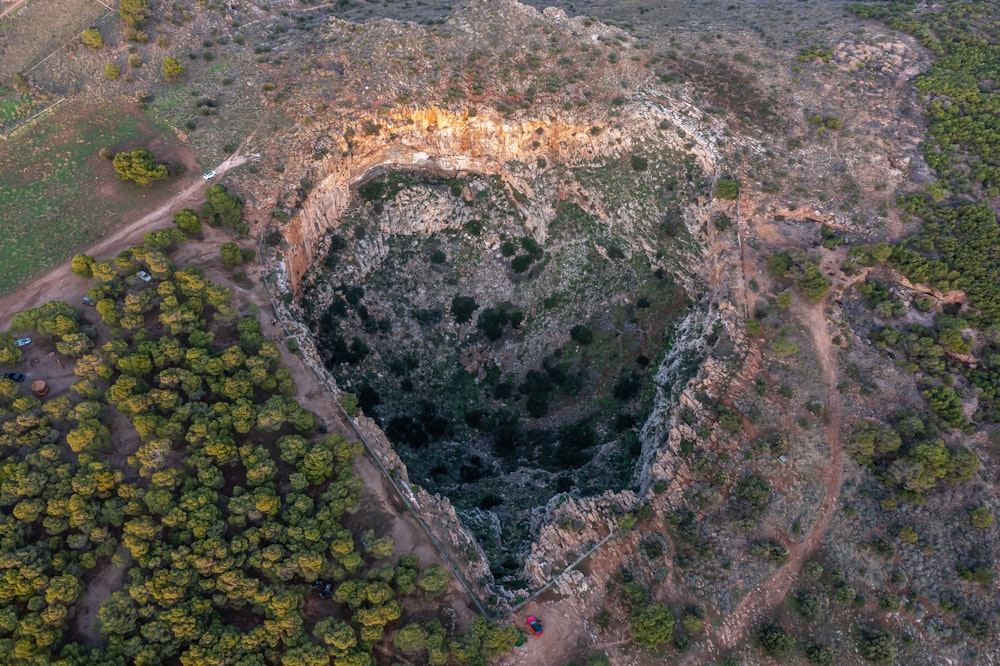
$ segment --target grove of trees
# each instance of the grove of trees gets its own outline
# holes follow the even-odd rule
[[[427,664],[475,664],[512,646],[518,631],[477,620],[468,635],[449,638],[439,623],[401,626],[405,598],[420,591],[432,598],[446,590],[450,574],[437,563],[420,572],[415,555],[396,553],[390,536],[352,534],[348,518],[360,508],[361,480],[351,466],[362,445],[317,430],[317,417],[294,400],[295,382],[257,320],[236,310],[228,289],[208,281],[197,267],[177,268],[168,253],[185,235],[175,228],[146,234],[149,245],[132,247],[112,259],[74,258],[74,273],[93,279],[93,310],[55,301],[14,315],[10,330],[52,348],[77,377],[68,391],[38,399],[9,379],[0,380],[0,652],[10,664],[295,664],[373,665],[372,651],[391,632],[400,653],[425,656]],[[90,582],[111,566],[125,569],[124,581],[96,610],[99,642],[83,641],[76,619]],[[314,625],[305,621],[305,608],[316,601],[310,586],[318,577],[333,583],[334,595]],[[7,363],[20,360],[12,334],[0,334],[0,353]],[[117,418],[131,424],[132,434],[112,429]],[[149,271],[152,282],[139,279],[138,270]]]

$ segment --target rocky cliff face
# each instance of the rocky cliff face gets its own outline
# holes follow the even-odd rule
[[[326,232],[336,229],[358,186],[377,173],[395,169],[425,170],[440,175],[482,174],[499,175],[507,185],[524,218],[526,227],[542,242],[553,210],[528,184],[532,177],[552,164],[581,165],[630,155],[638,146],[663,145],[682,151],[694,140],[690,150],[705,171],[713,174],[716,155],[715,141],[721,130],[706,118],[691,114],[684,100],[660,100],[636,99],[619,118],[549,114],[510,122],[492,111],[481,111],[475,115],[430,108],[357,118],[346,125],[325,128],[324,135],[336,143],[339,153],[322,160],[316,185],[298,212],[282,230],[289,246],[285,256],[293,290],[297,287],[314,256],[319,238]],[[252,203],[259,212],[274,207],[281,190],[275,190]],[[683,109],[690,115],[683,119],[690,132],[682,139],[673,123]],[[606,223],[614,224],[617,211],[603,211]],[[396,233],[412,233],[419,231],[401,226]]]
[[[625,254],[643,253],[653,265],[665,266],[696,299],[724,296],[730,287],[727,266],[733,258],[718,248],[704,254],[699,244],[710,240],[715,204],[708,198],[686,203],[678,214],[685,233],[697,241],[682,257],[664,257],[646,232],[657,209],[622,191],[618,197],[601,195],[568,174],[616,161],[627,166],[632,156],[673,154],[692,161],[693,167],[709,178],[716,178],[722,145],[751,154],[762,151],[756,142],[728,133],[722,121],[699,111],[682,93],[664,97],[645,73],[630,73],[629,97],[616,98],[615,105],[568,109],[544,104],[510,114],[481,104],[458,109],[445,104],[385,107],[299,124],[277,138],[281,145],[281,173],[248,196],[248,210],[261,221],[275,209],[286,209],[289,193],[299,189],[297,211],[279,228],[285,240],[272,274],[281,276],[284,288],[295,294],[310,266],[324,255],[323,236],[345,226],[344,214],[356,201],[359,188],[374,176],[395,171],[416,170],[447,178],[476,174],[499,177],[526,230],[540,243],[546,243],[558,204],[566,200],[580,206],[599,225],[627,243]],[[535,541],[524,559],[524,577],[535,586],[544,583],[614,531],[618,516],[637,507],[656,480],[674,480],[680,471],[676,451],[685,429],[676,416],[676,401],[708,352],[703,338],[713,326],[721,326],[735,337],[738,315],[732,306],[711,307],[704,300],[677,327],[674,345],[657,374],[658,389],[652,413],[643,431],[635,484],[642,493],[627,491],[580,499],[554,498],[531,526]],[[462,521],[479,520],[491,512],[455,512],[447,498],[430,495],[409,483],[407,470],[374,422],[359,425],[416,510],[457,562],[481,599],[493,595],[494,581],[483,552]],[[424,236],[445,228],[462,226],[460,214],[427,204],[432,198],[405,190],[380,217],[382,234]],[[369,235],[362,247],[369,256],[354,258],[362,273],[385,258],[383,238]],[[566,17],[549,13],[544,20],[557,24]],[[513,601],[512,594],[499,593],[500,600]],[[594,249],[607,260],[605,249],[596,244]],[[298,184],[310,181],[307,196]],[[675,484],[669,496],[681,492]]]

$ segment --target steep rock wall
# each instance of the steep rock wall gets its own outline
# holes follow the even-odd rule
[[[663,145],[693,154],[707,173],[714,174],[716,157],[715,141],[722,129],[711,119],[696,112],[684,99],[651,101],[643,95],[624,108],[621,116],[609,121],[608,117],[579,117],[546,113],[512,122],[492,112],[454,112],[432,107],[357,118],[348,127],[327,127],[324,138],[339,148],[339,154],[327,157],[319,167],[321,176],[300,210],[282,230],[289,246],[284,255],[293,292],[312,261],[319,237],[337,227],[358,186],[379,173],[395,169],[417,169],[447,176],[475,173],[499,175],[507,185],[524,218],[526,227],[543,242],[552,212],[529,187],[530,176],[550,164],[580,165],[621,158],[646,145]],[[277,197],[273,194],[255,203],[258,211],[274,207]]]

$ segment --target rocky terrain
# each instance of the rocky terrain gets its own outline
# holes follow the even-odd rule
[[[552,593],[586,617],[627,612],[612,592],[623,570],[684,617],[686,608],[700,607],[717,630],[678,632],[692,645],[689,662],[722,656],[775,612],[794,615],[794,594],[803,594],[802,567],[833,572],[815,584],[831,593],[850,586],[868,616],[861,628],[909,626],[887,600],[901,590],[890,569],[858,556],[868,541],[852,516],[864,515],[876,535],[884,521],[855,498],[872,480],[842,449],[871,392],[852,392],[844,368],[882,363],[836,304],[774,303],[788,283],[769,275],[764,262],[775,251],[808,249],[837,294],[849,297],[858,278],[841,272],[844,251],[818,247],[822,228],[857,242],[897,238],[905,227],[889,203],[900,188],[918,186],[928,174],[915,150],[920,131],[917,111],[895,111],[895,123],[879,122],[879,113],[915,102],[905,83],[926,60],[904,37],[862,33],[831,45],[830,55],[791,57],[778,68],[745,68],[745,57],[729,61],[744,90],[715,90],[712,68],[616,29],[553,10],[538,13],[510,3],[468,4],[431,29],[383,21],[356,26],[333,21],[327,29],[352,91],[351,111],[313,90],[307,97],[315,114],[282,137],[313,152],[283,165],[269,188],[253,185],[254,205],[265,214],[279,209],[280,252],[307,322],[361,285],[366,319],[402,317],[380,343],[355,313],[339,319],[345,340],[360,339],[371,354],[358,364],[341,357],[330,366],[342,390],[356,392],[385,427],[420,399],[459,400],[423,419],[441,416],[455,425],[430,434],[431,445],[396,442],[415,482],[448,494],[488,556],[499,598],[515,603],[554,578]],[[572,273],[558,268],[569,239],[560,225],[568,203],[579,207],[592,222],[585,232],[602,265],[641,258],[642,271],[662,271],[683,290],[690,311],[676,313],[665,352],[650,354],[658,371],[647,375],[630,470],[611,486],[588,486],[584,468],[565,485],[536,474],[527,495],[516,488],[532,478],[530,453],[486,475],[505,482],[478,487],[468,456],[487,468],[500,463],[461,417],[477,410],[489,367],[522,376],[555,348],[567,350],[573,323],[600,322],[599,310],[642,296],[642,274],[623,274],[624,293],[611,288],[616,279],[589,267],[568,319],[546,313],[545,297],[559,293]],[[470,295],[481,309],[511,301],[525,318],[496,345],[469,323],[452,322],[451,298]],[[522,236],[537,242],[548,263],[523,275],[510,270]],[[811,640],[848,655],[858,633],[837,634],[835,624],[810,629]],[[485,42],[470,15],[486,12],[515,27],[505,38]],[[405,349],[424,366],[438,363],[438,378],[390,370],[392,357]],[[749,478],[766,479],[770,492],[763,508],[748,507],[742,498]],[[732,51],[781,59],[755,36],[743,35]],[[713,182],[737,179],[742,188],[735,202],[716,198]],[[602,626],[586,619],[576,633],[607,644]],[[748,88],[769,99],[772,110],[744,108]],[[558,68],[564,85],[546,91],[531,85],[552,75]],[[447,376],[475,379],[450,398]],[[503,68],[526,63],[527,80],[506,78]],[[719,47],[702,38],[705,62],[719,62]],[[918,622],[927,592],[909,588]],[[992,612],[973,593],[966,616]],[[918,640],[905,654],[932,664]],[[465,478],[440,464],[465,459]],[[764,335],[746,333],[747,318],[761,322]],[[357,62],[360,44],[377,64]],[[663,197],[666,182],[688,185]],[[509,536],[535,543],[512,548]],[[567,423],[560,411],[540,418]],[[585,62],[586,81],[572,75]],[[505,44],[504,58],[489,50]]]
[[[204,68],[199,86],[159,90],[147,67],[121,83],[92,82],[150,106],[206,157],[244,145],[258,157],[225,180],[242,197],[280,323],[307,364],[333,388],[395,488],[480,603],[494,616],[533,613],[547,622],[544,641],[531,641],[507,658],[510,664],[584,663],[595,651],[615,664],[808,663],[996,664],[997,434],[966,371],[994,368],[999,334],[983,325],[965,292],[912,282],[887,260],[891,247],[922,225],[896,198],[937,189],[920,147],[927,128],[912,79],[933,60],[917,39],[851,16],[843,3],[693,3],[647,7],[637,2],[519,3],[513,0],[460,2],[251,2],[198,8],[169,35],[191,48],[191,72]],[[94,66],[95,55],[68,51],[34,75],[52,89],[69,92],[67,72]],[[674,620],[664,639],[642,647],[635,626],[661,603]],[[940,467],[931,483],[921,476],[936,455]],[[944,394],[950,411],[929,404]]]

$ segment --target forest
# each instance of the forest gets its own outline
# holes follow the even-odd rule
[[[917,10],[910,1],[855,5],[851,8],[862,17],[883,19],[896,29],[912,34],[937,56],[931,67],[914,81],[924,101],[929,133],[922,145],[922,153],[939,178],[924,191],[901,197],[897,204],[904,213],[924,221],[921,230],[879,257],[915,284],[925,284],[944,293],[956,289],[965,293],[968,305],[952,304],[944,306],[931,327],[893,323],[906,309],[897,307],[885,286],[868,281],[860,288],[866,299],[890,323],[874,333],[877,343],[902,354],[901,365],[921,375],[922,389],[938,425],[970,432],[978,425],[1000,422],[997,388],[1000,383],[1000,228],[993,203],[1000,192],[1000,98],[994,86],[1000,75],[1000,26],[996,14],[996,3],[985,0],[950,0]],[[960,393],[966,389],[973,395],[977,408],[971,423],[962,415]],[[914,301],[917,310],[934,308],[934,301],[928,297]]]
[[[294,399],[295,383],[275,343],[264,336],[254,312],[239,312],[228,289],[209,281],[197,267],[176,267],[169,251],[186,237],[175,228],[147,234],[146,243],[106,260],[75,256],[73,272],[94,279],[88,294],[93,309],[54,301],[19,313],[0,337],[0,361],[9,366],[23,360],[14,336],[30,335],[38,353],[49,351],[76,376],[69,389],[36,398],[25,384],[0,379],[0,652],[9,664],[255,664],[363,666],[374,664],[373,653],[407,655],[430,664],[481,664],[492,653],[511,649],[521,632],[477,618],[466,635],[450,637],[436,618],[415,622],[406,600],[443,595],[450,577],[439,563],[420,570],[415,555],[396,552],[391,536],[351,532],[350,516],[358,511],[362,481],[351,467],[362,446],[331,433]],[[73,619],[98,572],[121,569],[124,583],[99,605],[96,634]],[[317,597],[314,581],[329,581],[331,601]],[[136,443],[123,454],[121,441]]]

